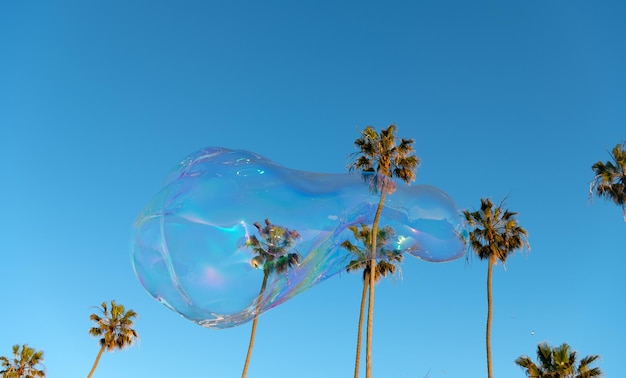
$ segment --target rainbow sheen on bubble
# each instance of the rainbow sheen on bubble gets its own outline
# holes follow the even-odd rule
[[[284,274],[270,276],[261,302],[261,312],[268,310],[342,271],[353,257],[339,245],[346,239],[357,244],[348,226],[372,223],[379,197],[372,193],[360,175],[314,173],[288,169],[252,152],[215,147],[204,149],[184,159],[168,177],[163,188],[149,203],[135,221],[132,261],[136,276],[150,295],[184,317],[206,327],[225,328],[245,323],[254,317],[257,298],[264,276],[262,267],[252,267],[253,251],[245,246],[247,237],[257,231],[253,224],[268,219],[275,225],[297,231],[301,235],[293,247],[302,257],[298,266]],[[449,196],[434,186],[397,184],[395,191],[387,196],[379,225],[393,227],[396,235],[390,247],[426,261],[441,262],[457,259],[464,254],[464,246],[458,234],[462,231],[459,210]]]

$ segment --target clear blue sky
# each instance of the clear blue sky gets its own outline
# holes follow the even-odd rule
[[[499,265],[494,272],[493,366],[496,377],[524,377],[512,360],[525,353],[534,357],[537,342],[568,343],[581,355],[601,354],[600,366],[610,378],[622,375],[626,333],[624,322],[624,239],[626,227],[619,208],[601,200],[587,201],[592,163],[609,158],[607,151],[626,138],[626,4],[621,1],[497,1],[343,2],[256,2],[76,1],[42,2],[7,0],[0,3],[0,353],[8,356],[14,343],[26,343],[44,351],[48,378],[86,377],[98,351],[97,340],[87,334],[92,307],[113,299],[138,312],[139,343],[127,351],[104,354],[94,377],[238,377],[245,358],[251,323],[225,330],[205,329],[175,314],[149,296],[135,278],[130,261],[132,222],[176,164],[186,155],[209,145],[251,150],[290,168],[326,173],[342,173],[354,139],[367,124],[380,128],[395,122],[399,136],[415,139],[416,152],[422,160],[416,183],[436,185],[452,196],[460,208],[478,208],[481,196],[506,201],[530,235],[531,252],[510,257],[506,271]],[[402,279],[384,281],[377,288],[374,334],[374,374],[380,378],[462,378],[485,377],[486,263],[473,259],[437,264],[407,258],[402,266]],[[344,377],[352,375],[361,282],[359,275],[341,274],[261,316],[249,377]]]

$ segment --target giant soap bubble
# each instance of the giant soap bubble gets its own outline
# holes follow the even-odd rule
[[[339,245],[345,240],[355,241],[349,226],[372,223],[379,197],[372,193],[359,175],[314,173],[288,169],[252,152],[219,148],[206,148],[184,159],[168,177],[164,187],[149,203],[135,221],[132,261],[136,275],[143,286],[157,300],[186,318],[206,327],[223,328],[239,325],[253,319],[264,272],[252,264],[253,251],[245,245],[248,236],[256,234],[254,223],[270,219],[273,224],[295,230],[301,235],[294,247],[301,256],[299,265],[285,273],[271,275],[261,301],[261,312],[272,308],[320,282],[344,270],[352,256]],[[379,225],[393,227],[396,234],[391,247],[426,261],[439,262],[454,260],[464,254],[464,246],[459,237],[461,230],[459,212],[451,198],[435,187],[420,185],[409,186],[399,181],[394,192],[387,196]]]

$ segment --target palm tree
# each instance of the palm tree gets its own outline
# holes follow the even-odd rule
[[[12,361],[5,357],[0,355],[0,360],[3,370],[0,370],[0,377],[5,378],[30,378],[45,377],[46,375],[45,370],[37,368],[37,365],[43,364],[44,356],[44,351],[37,351],[26,344],[21,345],[23,346],[15,345],[12,347],[13,357]]]
[[[269,276],[274,273],[279,274],[284,274],[291,268],[299,264],[301,257],[299,253],[295,252],[288,252],[294,243],[300,236],[297,231],[274,225],[267,218],[263,227],[259,222],[253,223],[262,239],[260,240],[254,235],[247,237],[246,246],[252,249],[256,255],[251,261],[252,266],[257,268],[262,266],[264,274],[260,292],[257,298],[255,316],[253,321],[252,328],[248,350],[242,374],[242,378],[246,377],[254,342],[258,318],[262,305],[262,300],[263,296]]]
[[[527,231],[519,226],[515,217],[517,213],[504,209],[502,204],[495,208],[492,202],[488,199],[481,199],[481,211],[470,212],[466,210],[463,212],[465,220],[472,229],[469,233],[469,246],[480,259],[488,261],[487,292],[488,311],[486,329],[486,344],[488,377],[492,378],[491,343],[492,297],[492,275],[493,265],[500,261],[505,264],[507,258],[516,250],[528,246],[527,239]]]
[[[99,339],[100,349],[92,368],[88,375],[88,378],[92,377],[100,360],[101,356],[104,351],[112,351],[116,349],[121,350],[132,345],[138,338],[137,332],[133,329],[134,323],[133,319],[137,317],[137,313],[130,308],[127,312],[124,306],[112,300],[110,304],[110,311],[106,302],[103,302],[99,311],[100,315],[94,313],[90,315],[90,320],[94,322],[96,326],[89,329],[89,333],[95,337],[102,337]]]
[[[622,208],[624,220],[626,223],[626,141],[621,144],[617,144],[613,149],[610,155],[612,160],[605,163],[599,161],[592,165],[595,176],[590,185],[590,197],[595,193],[596,196],[611,200],[616,204]]]
[[[352,232],[356,240],[362,244],[364,248],[359,248],[347,240],[342,243],[341,247],[349,251],[354,257],[346,267],[347,271],[363,270],[363,287],[360,308],[358,327],[355,368],[354,378],[358,378],[362,335],[362,327],[367,289],[369,284],[370,270],[369,257],[371,249],[372,235],[370,228],[366,224],[361,224],[361,227],[351,226],[349,228]],[[377,254],[383,258],[377,262],[374,271],[374,281],[377,282],[382,278],[395,273],[397,265],[403,261],[403,255],[399,251],[391,249],[384,249],[387,242],[395,233],[391,227],[386,226],[378,230],[377,241],[378,239]]]
[[[397,139],[395,135],[396,129],[395,125],[391,125],[386,129],[381,130],[380,134],[371,126],[366,127],[359,138],[355,140],[354,144],[358,151],[350,155],[347,167],[350,172],[361,172],[363,179],[369,183],[371,191],[380,195],[377,209],[372,224],[372,233],[371,254],[369,262],[371,272],[376,260],[378,225],[387,193],[394,192],[394,183],[391,178],[396,177],[408,184],[415,180],[417,167],[421,161],[413,154],[413,139]],[[369,275],[369,294],[366,346],[366,378],[371,378],[372,370],[372,339],[375,275]]]
[[[528,356],[521,356],[516,359],[515,363],[526,370],[526,376],[532,378],[592,378],[601,377],[603,373],[599,367],[590,368],[590,364],[599,359],[598,355],[587,356],[581,359],[579,364],[576,366],[576,352],[571,350],[569,345],[565,343],[558,347],[551,348],[547,343],[542,343],[538,345],[537,354],[538,365],[533,362]]]

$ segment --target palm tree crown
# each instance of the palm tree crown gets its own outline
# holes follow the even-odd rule
[[[532,378],[592,378],[601,377],[603,373],[599,367],[589,367],[592,363],[599,359],[598,355],[587,356],[581,359],[577,366],[576,361],[577,355],[575,351],[572,351],[569,345],[565,343],[558,347],[551,348],[547,343],[538,344],[537,355],[538,364],[534,363],[528,356],[520,356],[515,361],[516,364],[526,370],[526,376]]]
[[[103,351],[112,351],[116,349],[121,350],[132,345],[138,338],[137,332],[132,328],[134,325],[134,320],[137,316],[136,312],[131,309],[127,311],[123,305],[118,304],[112,299],[110,309],[104,301],[99,309],[99,314],[94,313],[90,315],[90,320],[94,322],[95,326],[89,329],[89,333],[95,337],[100,337],[99,341],[100,349],[91,371],[88,376],[89,378],[93,375]]]
[[[358,151],[350,155],[348,167],[349,172],[361,172],[364,180],[370,183],[371,190],[377,193],[382,191],[384,185],[390,183],[386,178],[396,177],[407,183],[415,180],[417,168],[421,162],[413,153],[413,139],[397,139],[395,135],[396,129],[395,125],[391,125],[386,129],[381,130],[380,135],[371,125],[361,132],[361,137],[355,140],[354,144]]]
[[[595,176],[590,185],[590,196],[593,196],[594,191],[596,196],[611,200],[616,204],[622,208],[624,221],[626,220],[626,142],[615,146],[611,152],[611,157],[612,161],[603,162],[599,161],[592,165]]]
[[[502,204],[494,208],[494,206],[490,199],[481,199],[481,207],[480,211],[470,212],[466,210],[463,213],[465,219],[469,226],[473,228],[469,235],[469,246],[481,260],[488,259],[495,263],[498,261],[505,263],[507,258],[516,250],[521,249],[525,246],[528,246],[527,239],[527,232],[524,228],[520,227],[515,217],[517,213],[504,209]]]
[[[0,372],[0,377],[5,378],[37,378],[46,376],[45,370],[42,366],[41,370],[36,366],[44,363],[44,351],[37,351],[26,344],[21,345],[23,346],[15,345],[12,347],[13,359],[11,360],[4,356],[0,356],[1,365],[3,369]]]
[[[251,264],[255,267],[263,266],[264,274],[269,275],[275,273],[280,274],[284,273],[290,269],[300,263],[300,255],[296,252],[287,252],[300,236],[298,232],[294,230],[290,230],[284,227],[274,225],[266,218],[264,227],[256,221],[254,225],[262,239],[260,240],[254,235],[247,237],[246,246],[250,247],[256,256],[252,259]]]
[[[352,254],[353,258],[346,267],[346,271],[350,272],[358,270],[363,270],[363,280],[365,285],[369,280],[370,268],[368,264],[372,241],[372,236],[370,228],[366,224],[361,224],[360,228],[355,226],[348,227],[352,232],[356,240],[362,244],[364,248],[360,248],[347,240],[340,245]],[[374,279],[376,283],[383,277],[395,274],[398,264],[402,262],[404,255],[397,250],[385,248],[388,242],[396,233],[390,226],[386,226],[378,230],[378,237],[377,256],[381,256],[377,263],[374,272]]]

